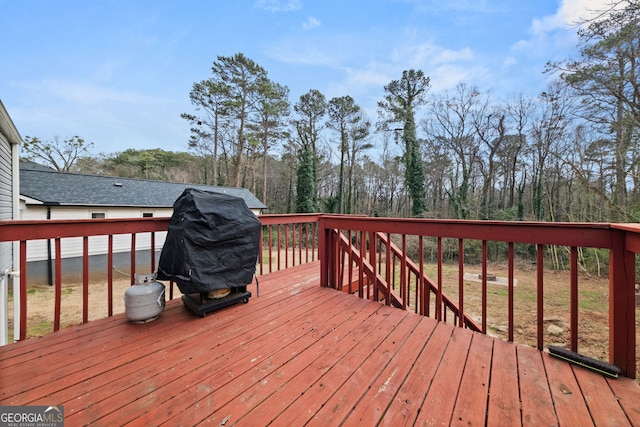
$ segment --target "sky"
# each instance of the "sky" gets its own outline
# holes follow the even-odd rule
[[[609,4],[608,0],[167,0],[0,0],[0,98],[23,138],[27,136],[48,140],[77,135],[93,143],[92,154],[112,154],[126,150],[159,148],[170,151],[188,151],[189,125],[179,114],[195,112],[188,95],[194,83],[212,77],[211,64],[219,57],[242,53],[266,69],[271,80],[289,87],[292,104],[311,89],[318,89],[328,98],[351,95],[373,121],[377,120],[376,103],[383,97],[385,84],[400,78],[403,70],[420,69],[431,79],[430,95],[440,94],[463,82],[504,100],[517,95],[538,96],[553,77],[543,72],[546,62],[577,56],[576,23]]]

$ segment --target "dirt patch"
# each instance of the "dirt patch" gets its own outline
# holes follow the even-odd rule
[[[54,331],[53,326],[55,296],[55,286],[39,285],[28,287],[27,308],[27,337],[41,336]],[[83,317],[83,284],[63,284],[61,295],[61,317],[60,322],[61,328],[81,324]],[[97,320],[108,316],[108,286],[106,281],[94,282],[89,284],[88,301],[88,321]],[[124,299],[125,290],[130,286],[130,278],[114,280],[112,290],[112,314],[120,314],[125,312]],[[13,298],[10,294],[9,315],[10,330],[13,330]],[[179,297],[180,294],[176,287],[174,291],[174,297]],[[167,288],[167,299],[169,293]]]

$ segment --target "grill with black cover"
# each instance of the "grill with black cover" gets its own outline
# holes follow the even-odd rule
[[[246,303],[251,295],[246,286],[252,282],[259,253],[259,244],[261,224],[258,218],[247,206],[243,199],[225,194],[191,188],[187,188],[174,203],[174,209],[168,229],[166,240],[161,252],[157,273],[159,279],[174,281],[180,289],[184,303],[197,314],[203,316],[209,312],[241,301]],[[214,300],[208,300],[207,296],[213,291],[230,288],[230,295]]]

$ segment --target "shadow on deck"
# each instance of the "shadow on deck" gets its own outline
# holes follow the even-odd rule
[[[65,329],[41,338],[34,338],[0,348],[0,405],[63,405],[68,426],[95,423],[101,425],[171,425],[207,423],[215,425],[426,425],[640,425],[640,387],[632,379],[622,378],[612,380],[555,359],[535,349],[506,342],[319,286],[319,262],[313,262],[260,277],[260,297],[252,284],[249,304],[238,304],[198,319],[177,300],[171,300],[158,320],[142,325],[131,324],[121,315]]]

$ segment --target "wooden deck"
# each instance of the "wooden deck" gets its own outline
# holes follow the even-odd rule
[[[553,425],[568,426],[605,425],[640,425],[640,388],[635,381],[624,378],[611,380],[563,362],[529,347],[516,345],[319,286],[319,264],[314,262],[260,277],[260,296],[253,295],[248,304],[238,304],[198,319],[177,300],[172,300],[158,320],[142,325],[130,324],[122,314],[0,348],[0,405],[64,405],[66,425],[199,425],[334,425]]]

